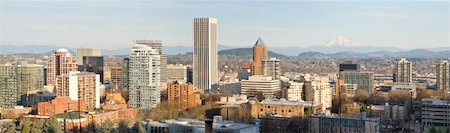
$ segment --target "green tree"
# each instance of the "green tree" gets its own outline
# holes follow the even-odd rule
[[[51,117],[49,121],[49,122],[46,123],[47,131],[44,132],[51,133],[63,133],[61,123],[59,123],[59,122],[55,117]]]
[[[43,133],[45,124],[45,121],[43,120],[39,120],[37,121],[32,124],[32,127],[31,132],[34,133]]]
[[[16,124],[11,122],[8,122],[4,124],[3,127],[6,127],[7,131],[6,129],[6,133],[16,133]]]
[[[30,133],[30,123],[28,118],[24,118],[26,119],[22,119],[24,120],[20,122],[21,132],[24,133]]]
[[[99,126],[95,121],[90,121],[92,122],[88,123],[87,130],[89,133],[100,133],[101,132],[101,128]]]
[[[105,133],[112,133],[113,131],[113,123],[112,122],[109,118],[107,119],[106,120],[102,125],[102,132]]]
[[[145,129],[143,128],[141,123],[139,122],[141,121],[136,121],[132,129],[133,131],[133,133],[146,133]]]
[[[119,129],[117,129],[119,133],[128,133],[129,132],[128,127],[128,123],[126,121],[122,120],[119,122],[118,128]]]

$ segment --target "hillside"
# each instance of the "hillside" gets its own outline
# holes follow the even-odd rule
[[[217,53],[221,56],[235,56],[252,57],[253,55],[253,49],[251,48],[233,48],[235,49],[232,49],[222,50]],[[271,57],[282,58],[286,58],[287,56],[273,52],[269,51],[268,52],[269,59]]]

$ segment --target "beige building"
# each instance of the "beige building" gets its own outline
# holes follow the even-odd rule
[[[412,62],[408,61],[406,58],[402,58],[396,63],[395,67],[394,72],[393,78],[394,76],[394,82],[412,82],[413,77],[412,76],[413,71]]]
[[[194,88],[198,91],[203,92],[207,92],[211,89],[215,89],[213,87],[217,86],[219,80],[218,75],[218,62],[217,57],[218,59],[217,46],[218,42],[217,19],[213,18],[193,18],[193,38],[194,42],[193,51],[193,80]]]
[[[437,90],[441,90],[450,93],[450,71],[449,73],[450,67],[449,62],[447,60],[443,60],[438,64],[436,66],[436,78]]]
[[[332,102],[332,89],[329,83],[329,78],[325,76],[307,74],[302,77],[302,80],[306,81],[304,85],[305,85],[303,91],[304,96],[303,96],[305,101],[310,101],[319,102],[323,104],[323,108],[331,108]]]
[[[284,94],[286,99],[291,101],[294,100],[294,101],[297,100],[302,100],[302,96],[304,83],[302,82],[293,81],[289,81],[288,83],[289,87],[285,89],[284,90],[283,94]]]
[[[100,75],[94,73],[88,72],[83,72],[73,71],[68,74],[61,76],[58,77],[56,87],[55,85],[57,96],[67,96],[72,100],[82,100],[85,102],[87,110],[94,110],[98,108],[100,108]]]
[[[123,76],[122,67],[114,67],[110,68],[110,84],[112,88],[116,89],[117,86],[117,88],[121,88],[121,87],[123,83]]]
[[[260,102],[258,102],[255,98],[254,100],[250,100],[250,106],[251,114],[252,118],[261,118],[265,116],[282,116],[287,117],[300,116],[304,116],[307,111],[307,107],[311,108],[311,112],[310,113],[314,114],[322,110],[322,104],[320,103],[308,101],[290,101],[283,99],[266,99]]]
[[[274,97],[276,93],[281,91],[280,88],[280,82],[279,80],[275,80],[270,76],[256,75],[252,75],[254,76],[249,76],[249,80],[242,80],[241,83],[241,94],[246,95],[250,97],[255,97],[259,99],[268,98]]]
[[[77,48],[76,59],[77,64],[79,65],[83,65],[83,57],[86,56],[101,56],[101,50],[97,48]]]
[[[167,83],[170,83],[176,81],[184,83],[188,82],[187,81],[187,76],[188,78],[187,71],[187,66],[185,66],[181,64],[176,65],[170,64],[168,65],[167,66]]]
[[[73,71],[77,71],[77,67],[76,58],[66,49],[62,49],[64,48],[60,49],[59,49],[49,57],[49,59],[47,63],[47,85],[55,85],[57,77],[61,75],[69,74],[69,72]]]
[[[280,60],[275,58],[271,58],[268,60],[263,60],[262,63],[263,72],[265,76],[272,76],[273,79],[280,79],[281,73],[281,69]]]

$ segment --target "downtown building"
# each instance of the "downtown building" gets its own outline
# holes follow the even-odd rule
[[[332,88],[330,87],[329,78],[325,76],[306,74],[305,75],[301,77],[301,81],[303,81],[302,95],[303,100],[306,101],[311,101],[315,102],[322,103],[323,107],[322,108],[324,109],[331,108],[332,104]]]
[[[443,91],[449,93],[450,93],[450,71],[449,73],[450,67],[449,62],[447,60],[443,60],[443,61],[436,65],[436,80],[437,90]]]
[[[268,53],[267,48],[262,39],[260,38],[258,38],[258,39],[254,45],[253,48],[253,61],[251,65],[251,75],[263,75],[265,74],[263,68],[263,61],[268,59]]]
[[[319,114],[310,116],[309,121],[309,132],[312,133],[329,133],[334,132],[357,133],[379,133],[380,131],[380,119],[375,117],[371,118],[367,118],[366,112],[361,112],[359,116],[359,117],[344,116],[340,116],[336,114],[331,114],[328,112],[324,114]]]
[[[217,58],[218,58],[217,48],[218,38],[217,39],[218,34],[217,27],[218,21],[214,18],[193,18],[193,38],[194,42],[193,51],[193,82],[195,90],[203,93],[204,92],[209,92],[209,90],[216,88],[219,80],[218,73],[218,62]]]
[[[161,84],[160,79],[160,54],[158,50],[148,46],[148,45],[137,44],[132,47],[129,57],[128,68],[128,87],[130,107],[134,108],[138,108],[148,110],[156,107],[160,102],[160,88]]]
[[[57,77],[61,76],[62,75],[69,74],[69,72],[73,71],[77,71],[77,64],[75,56],[71,56],[73,55],[66,49],[62,49],[59,49],[50,56],[46,66],[47,68],[47,85],[55,85]]]
[[[168,99],[168,103],[177,103],[181,109],[186,109],[195,107],[199,105],[201,105],[202,101],[201,102],[200,94],[194,92],[193,85],[190,83],[179,83],[175,81],[167,86]]]
[[[128,92],[129,90],[129,66],[130,68],[129,58],[127,57],[128,58],[124,58],[122,62],[122,82],[121,89]]]
[[[272,76],[273,79],[280,79],[281,75],[281,69],[280,60],[275,58],[271,58],[268,60],[263,60],[262,62],[263,74],[266,76]]]
[[[393,74],[393,81],[396,82],[404,82],[408,83],[412,82],[413,77],[412,72],[413,74],[413,69],[412,62],[409,61],[405,58],[401,58],[395,65],[394,71]]]
[[[360,89],[370,93],[372,93],[375,91],[374,80],[374,76],[373,72],[355,71],[342,71],[340,72],[339,73],[339,79],[342,80],[343,80],[344,84],[355,84],[357,85],[357,89]],[[354,88],[353,86],[352,88]]]
[[[0,65],[0,107],[10,108],[16,105],[21,104],[21,97],[26,95],[29,92],[40,90],[44,89],[44,69],[43,65],[29,64],[26,62],[14,62],[14,64],[8,64]]]
[[[249,97],[253,97],[262,100],[262,99],[276,97],[276,94],[281,91],[280,88],[280,84],[279,80],[273,80],[271,76],[257,75],[252,75],[254,76],[250,76],[248,80],[242,80],[241,83],[241,94],[246,95]]]
[[[111,78],[110,82],[110,86],[115,89],[120,88],[122,87],[123,81],[123,74],[122,67],[111,67],[110,70],[111,75],[110,78]]]
[[[66,96],[68,97],[72,100],[79,100],[83,101],[86,105],[86,109],[90,111],[100,108],[100,76],[97,74],[90,72],[85,72],[73,71],[68,74],[60,76],[57,79],[57,84],[55,85],[56,91],[57,96]]]
[[[185,66],[181,64],[176,65],[172,64],[168,65],[167,66],[167,83],[171,83],[175,81],[182,83],[188,83],[187,81],[188,77],[188,73],[187,66]]]
[[[104,60],[103,56],[83,56],[83,61],[82,65],[78,65],[78,71],[85,72],[92,72],[100,75],[100,82],[103,83],[105,82],[104,77]]]
[[[160,80],[163,85],[167,82],[171,82],[169,81],[167,81],[167,55],[164,54],[162,50],[162,41],[160,40],[135,40],[134,42],[135,44],[139,44],[146,45],[152,48],[152,49],[156,49],[160,55],[160,62],[161,78]]]
[[[101,56],[101,50],[97,48],[77,48],[76,57],[77,66],[78,65],[83,65],[83,57],[88,56]]]
[[[18,81],[16,73],[16,68],[13,66],[9,64],[7,65],[0,65],[0,108],[12,108],[17,105],[18,99],[19,99],[18,92]]]

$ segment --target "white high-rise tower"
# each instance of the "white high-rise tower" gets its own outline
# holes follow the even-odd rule
[[[218,41],[217,36],[217,19],[213,18],[194,18],[193,23],[193,38],[194,42],[193,51],[193,81],[196,91],[206,92],[218,84],[218,74],[217,51],[217,45]]]
[[[131,52],[129,56],[129,98],[131,102],[129,106],[142,109],[148,109],[155,108],[160,101],[160,77],[161,79],[160,71],[161,73],[160,66],[160,55],[157,49],[153,49],[147,45],[137,44],[132,47]]]

